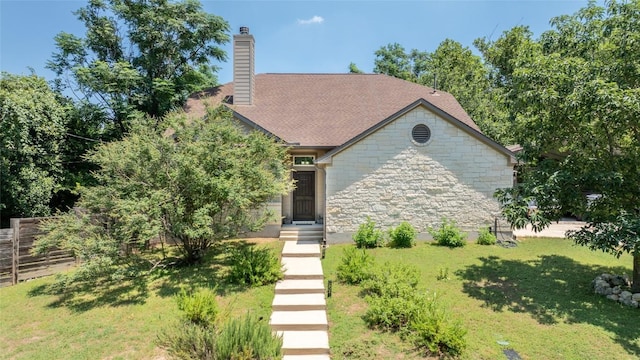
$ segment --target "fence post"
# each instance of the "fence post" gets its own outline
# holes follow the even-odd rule
[[[19,270],[19,249],[20,251],[19,239],[20,219],[10,219],[10,226],[13,230],[12,245],[13,243],[12,266],[12,285],[17,285],[19,278],[18,279]]]

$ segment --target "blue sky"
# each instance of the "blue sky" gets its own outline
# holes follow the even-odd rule
[[[528,25],[537,36],[550,28],[549,21],[554,16],[570,14],[587,5],[587,0],[565,0],[545,1],[541,0],[465,1],[451,0],[423,1],[219,1],[203,0],[203,6],[206,11],[221,16],[229,22],[233,33],[237,33],[240,26],[248,26],[256,41],[256,73],[291,73],[347,73],[349,63],[353,62],[366,72],[372,72],[375,51],[384,45],[396,42],[409,49],[432,51],[447,37],[472,48],[473,40],[480,37],[495,39],[504,31],[518,25]],[[61,31],[82,35],[84,28],[72,13],[87,2],[77,0],[0,0],[0,70],[18,74],[29,74],[32,67],[38,75],[51,80],[54,76],[45,67],[55,49],[53,37]],[[223,83],[232,81],[231,62],[220,63],[219,81]],[[223,46],[231,59],[231,44]]]

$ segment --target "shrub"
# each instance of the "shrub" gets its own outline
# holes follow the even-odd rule
[[[415,315],[422,305],[420,297],[416,295],[418,293],[414,291],[401,297],[379,296],[368,296],[367,299],[368,306],[367,310],[363,316],[363,319],[370,328],[375,328],[387,331],[397,331],[406,329],[410,321]]]
[[[457,247],[463,247],[466,243],[466,234],[462,232],[457,226],[455,221],[451,220],[443,219],[441,226],[437,229],[430,227],[428,231],[438,245],[450,247],[452,248]]]
[[[395,228],[390,228],[389,233],[390,239],[389,246],[393,248],[409,248],[415,245],[415,240],[417,235],[417,231],[413,227],[411,224],[405,221],[403,222]]]
[[[424,304],[415,313],[409,324],[405,337],[410,338],[416,347],[423,349],[432,354],[444,354],[450,356],[460,356],[466,345],[466,340],[465,338],[467,331],[460,322],[453,319],[450,314],[439,302],[435,294],[432,296],[424,296],[420,304]]]
[[[217,358],[214,355],[216,336],[214,328],[206,328],[190,322],[184,322],[173,326],[167,327],[160,331],[156,341],[159,346],[165,349],[172,358],[188,360],[195,359],[199,359],[212,360]]]
[[[477,244],[482,245],[492,245],[496,244],[497,240],[495,235],[490,232],[488,227],[484,227],[479,230]]]
[[[416,267],[404,264],[395,264],[385,263],[384,266],[375,268],[370,271],[366,279],[361,284],[365,292],[370,295],[382,297],[401,297],[409,295],[415,291],[419,280],[419,271]]]
[[[282,267],[278,258],[271,249],[262,247],[248,246],[244,246],[233,251],[231,257],[231,264],[230,277],[233,282],[251,286],[259,286],[274,283],[283,278],[283,274]]]
[[[381,230],[375,229],[375,222],[371,220],[371,218],[367,216],[366,222],[359,225],[357,232],[353,236],[353,240],[355,241],[357,248],[374,248],[379,246],[382,244],[383,234]]]
[[[183,317],[187,322],[204,327],[213,326],[219,313],[219,309],[216,300],[216,294],[214,289],[199,289],[198,291],[191,293],[187,293],[184,288],[178,293],[176,299],[178,307],[183,312]]]
[[[233,319],[225,323],[216,339],[215,348],[216,359],[250,360],[255,359],[282,359],[282,337],[272,332],[268,322],[250,313],[238,319]]]
[[[359,284],[368,277],[374,262],[374,259],[363,249],[358,249],[354,247],[348,247],[344,249],[341,261],[337,268],[337,277],[341,282],[349,284]]]

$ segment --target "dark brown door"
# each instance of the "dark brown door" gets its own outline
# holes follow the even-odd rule
[[[296,182],[296,188],[293,192],[293,221],[315,221],[315,172],[311,171],[298,171],[293,173],[293,177]]]

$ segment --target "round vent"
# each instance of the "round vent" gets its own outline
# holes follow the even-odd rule
[[[412,137],[415,142],[419,144],[424,144],[428,142],[431,136],[431,133],[430,128],[423,124],[420,124],[415,126],[412,130]]]

